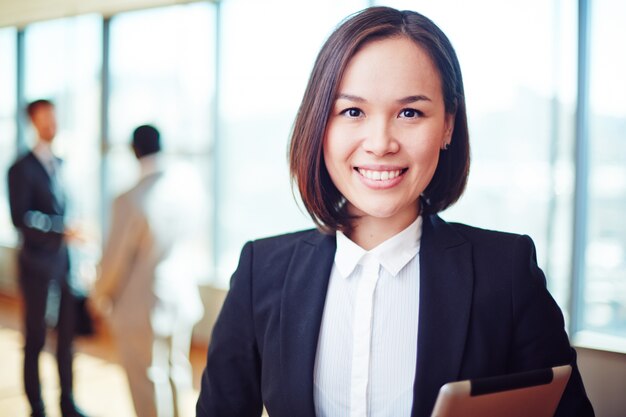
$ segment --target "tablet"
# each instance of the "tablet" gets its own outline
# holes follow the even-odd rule
[[[571,373],[571,365],[565,365],[556,367],[494,377],[447,383],[441,387],[431,417],[553,417]]]

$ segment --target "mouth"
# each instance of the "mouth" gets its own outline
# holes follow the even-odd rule
[[[355,167],[354,170],[356,171],[363,177],[373,181],[386,181],[395,179],[407,172],[408,168],[390,169],[368,169],[360,167]]]

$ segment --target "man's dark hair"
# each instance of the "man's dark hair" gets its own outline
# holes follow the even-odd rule
[[[54,103],[50,100],[46,99],[39,99],[31,102],[26,106],[26,111],[27,115],[31,118],[37,110],[41,107],[54,107]]]
[[[132,144],[134,150],[138,159],[148,155],[157,153],[161,150],[160,135],[159,131],[154,127],[150,125],[143,125],[138,127],[134,130]]]

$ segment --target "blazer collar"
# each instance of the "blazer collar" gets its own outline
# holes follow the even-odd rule
[[[49,178],[51,176],[50,175],[44,164],[41,159],[37,156],[33,150],[31,150],[26,156],[26,158],[30,160],[30,164],[38,167],[37,170],[41,172],[39,173],[44,175]]]
[[[331,270],[336,249],[336,240],[334,235],[324,235],[318,232],[310,234],[309,238],[298,242],[286,274],[286,279],[281,300],[280,337],[282,382],[285,396],[291,407],[289,415],[304,417],[315,417],[315,411],[313,395],[314,366],[321,322]]]
[[[473,286],[473,272],[471,244],[451,226],[435,215],[425,216],[420,255],[420,296],[418,338],[418,346],[412,417],[429,417],[440,387],[447,382],[458,380],[460,374],[462,357],[469,324]]]
[[[28,170],[33,175],[38,175],[41,181],[47,181],[53,200],[54,210],[60,214],[64,213],[66,204],[64,191],[61,183],[57,181],[53,181],[51,174],[45,166],[43,161],[37,156],[33,150],[31,150],[26,155],[25,160],[30,166],[35,167],[35,172]],[[58,169],[61,165],[63,160],[55,156],[52,156]]]

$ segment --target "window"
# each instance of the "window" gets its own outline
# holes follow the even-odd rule
[[[522,3],[505,3],[495,0],[472,2],[453,0],[435,2],[398,0],[376,2],[382,5],[419,11],[432,19],[447,34],[457,53],[463,74],[469,122],[472,162],[467,190],[459,202],[442,214],[443,218],[486,228],[531,235],[535,243],[539,263],[546,273],[551,292],[564,308],[568,298],[571,243],[571,224],[571,204],[574,167],[571,154],[573,131],[567,127],[573,124],[574,111],[576,31],[575,11],[563,5],[556,9],[560,2],[536,0]],[[528,30],[528,21],[533,21],[533,30]]]
[[[133,185],[137,179],[138,165],[131,151],[130,144],[133,130],[141,124],[152,124],[160,131],[165,155],[170,163],[180,167],[184,165],[187,172],[195,172],[203,181],[201,186],[208,196],[211,190],[213,141],[215,125],[215,35],[216,19],[215,6],[204,1],[188,5],[145,10],[120,14],[112,18],[110,26],[110,100],[109,104],[110,134],[106,154],[106,196],[105,207],[109,206],[113,197]],[[211,231],[206,221],[199,219],[202,224],[202,241],[195,247],[206,262],[210,253]],[[203,213],[209,213],[211,208],[207,206]],[[210,279],[205,267],[205,279]]]
[[[6,173],[16,157],[17,136],[16,129],[17,94],[16,87],[16,30],[12,28],[0,29],[0,91],[3,91],[0,95],[0,245],[12,246],[16,244],[16,233],[11,220],[9,206]]]
[[[220,62],[220,113],[219,146],[217,157],[219,178],[216,196],[219,223],[217,233],[219,261],[219,284],[227,287],[229,277],[235,269],[240,250],[246,240],[314,226],[302,205],[298,207],[291,192],[286,155],[290,131],[315,58],[323,43],[334,27],[346,16],[367,6],[367,2],[362,0],[337,2],[330,0],[304,3],[285,0],[259,2],[232,1],[221,3]],[[293,19],[286,16],[306,16],[305,19]]]
[[[623,137],[626,130],[626,108],[623,97],[626,92],[626,81],[623,75],[626,71],[626,56],[616,52],[616,40],[626,38],[626,28],[623,24],[626,18],[626,6],[623,2],[608,0],[591,1],[590,64],[589,163],[586,262],[582,292],[582,322],[577,326],[581,329],[621,338],[620,349],[626,352],[626,241],[626,223],[624,217],[626,210],[626,142]]]

